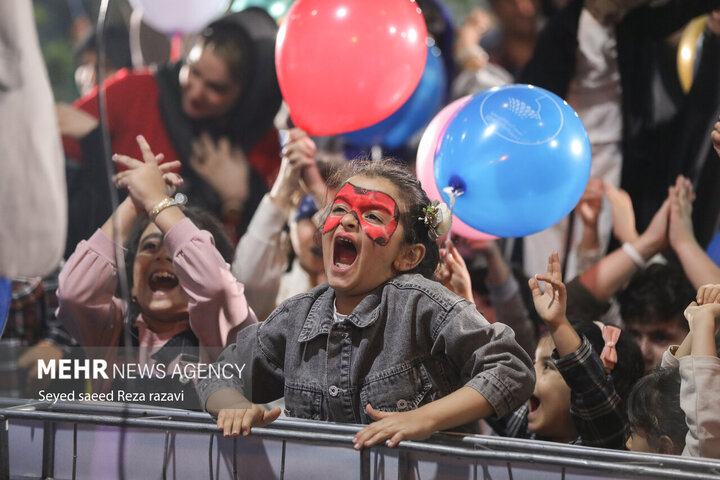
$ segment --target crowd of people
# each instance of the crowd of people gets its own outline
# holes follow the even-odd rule
[[[143,69],[129,69],[126,37],[112,30],[109,78],[105,81],[107,124],[114,166],[108,183],[97,88],[86,64],[78,74],[83,94],[73,105],[56,105],[67,165],[69,227],[64,262],[47,278],[15,279],[11,313],[0,344],[4,364],[2,395],[27,396],[38,390],[35,361],[99,351],[109,363],[124,361],[122,346],[136,347],[134,362],[195,361],[245,365],[243,378],[205,380],[195,385],[167,380],[161,388],[186,391],[188,406],[210,412],[225,436],[245,435],[283,415],[303,418],[368,425],[353,438],[355,448],[427,438],[437,430],[457,430],[633,451],[720,458],[720,409],[713,396],[720,391],[720,361],[716,339],[720,325],[720,266],[705,251],[717,229],[720,200],[714,193],[720,155],[720,0],[669,0],[660,4],[645,2],[490,0],[490,11],[477,10],[458,22],[457,32],[442,31],[452,82],[446,101],[516,81],[541,86],[568,100],[585,124],[593,148],[591,179],[573,214],[548,230],[522,239],[468,240],[448,234],[450,218],[443,206],[431,201],[414,175],[412,155],[397,159],[349,159],[336,140],[312,138],[288,121],[274,69],[276,22],[260,7],[226,15],[208,24],[179,61]],[[674,33],[699,14],[708,14],[691,90],[683,94],[668,58],[677,42]],[[78,63],[97,61],[92,34],[78,46]],[[118,384],[95,382],[95,391],[107,391]],[[158,389],[158,385],[136,384],[122,388]],[[111,188],[120,192],[120,202],[113,207]]]

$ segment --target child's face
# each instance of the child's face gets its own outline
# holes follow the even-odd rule
[[[536,375],[536,382],[533,395],[528,402],[528,427],[531,432],[547,437],[554,441],[569,442],[576,438],[577,434],[570,415],[570,401],[571,391],[554,364],[551,357],[554,346],[551,337],[547,336],[541,339],[536,349],[534,366]]]
[[[150,223],[141,236],[133,268],[133,285],[132,292],[138,303],[144,316],[163,321],[174,321],[186,318],[188,309],[188,297],[178,281],[171,258],[163,243],[163,237],[161,232],[154,223]]]
[[[323,229],[322,244],[324,266],[330,284],[338,295],[352,296],[365,295],[396,275],[393,264],[400,254],[402,249],[404,232],[399,220],[400,205],[395,201],[398,197],[396,187],[388,179],[357,176],[352,178],[338,191]]]

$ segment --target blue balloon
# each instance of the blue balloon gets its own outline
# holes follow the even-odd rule
[[[0,338],[6,325],[6,324],[10,306],[11,302],[12,286],[11,280],[6,278],[0,277]]]
[[[440,51],[435,47],[427,47],[429,48],[425,67],[420,82],[411,96],[402,107],[385,120],[366,128],[343,134],[344,138],[350,143],[357,146],[365,146],[382,145],[390,149],[394,149],[403,145],[417,132],[430,121],[441,106],[444,99],[446,88],[446,74]]]
[[[573,210],[583,193],[589,179],[591,162],[591,149],[587,133],[577,113],[562,99],[550,92],[531,85],[508,85],[491,89],[474,96],[449,122],[435,157],[434,172],[439,191],[448,186],[462,189],[465,193],[457,198],[454,213],[467,224],[480,231],[501,237],[521,237],[541,231],[555,224]],[[448,201],[447,193],[443,192],[443,197]]]

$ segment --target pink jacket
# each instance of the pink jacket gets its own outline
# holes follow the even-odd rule
[[[171,255],[178,280],[189,297],[189,326],[200,342],[202,360],[211,361],[226,346],[234,342],[239,330],[258,321],[244,296],[244,286],[232,276],[229,266],[214,247],[212,236],[206,231],[201,231],[188,219],[184,219],[165,234],[164,242]],[[68,330],[84,347],[99,347],[118,346],[123,330],[123,317],[128,305],[114,295],[117,283],[116,268],[114,262],[114,243],[99,229],[88,241],[81,242],[60,272],[59,279],[57,316]],[[140,347],[149,347],[139,360],[143,363],[173,336],[187,328],[187,323],[180,324],[172,331],[159,335],[148,329],[140,314],[135,324],[138,328]],[[114,353],[109,350],[105,358],[114,359]],[[207,351],[207,347],[214,347],[214,354]]]
[[[684,449],[682,455],[720,459],[720,403],[717,398],[720,393],[720,358],[708,356],[687,356],[677,359],[673,354],[674,349],[672,347],[663,354],[662,366],[678,366],[681,378],[680,403],[682,409],[686,416],[686,421],[689,428]]]

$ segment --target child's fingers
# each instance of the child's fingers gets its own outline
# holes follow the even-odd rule
[[[159,169],[161,173],[168,173],[177,170],[181,169],[181,162],[177,160],[168,162],[158,165],[158,169]],[[159,163],[164,157],[164,154],[158,154],[156,157]]]
[[[138,160],[133,158],[126,155],[118,154],[114,154],[111,159],[116,163],[123,165],[130,169],[138,168],[144,164]]]
[[[372,424],[367,426],[361,430],[353,437],[352,441],[356,450],[358,450],[362,448],[365,442],[368,438],[374,434],[376,428],[376,424]]]
[[[251,434],[251,428],[258,423],[258,420],[262,419],[264,410],[260,407],[254,405],[253,408],[247,411],[243,418],[242,422],[241,431],[244,436]]]
[[[167,184],[172,186],[177,187],[183,184],[184,182],[183,178],[179,175],[174,173],[165,173],[164,175],[163,173],[163,178]]]
[[[277,419],[281,415],[281,410],[278,406],[272,409],[273,410],[263,412],[263,417],[261,421],[258,425],[259,427],[265,426],[271,423]]]
[[[387,417],[394,415],[396,412],[386,412],[374,409],[369,403],[366,407],[366,411],[370,417],[374,420],[380,420]]]
[[[371,447],[375,445],[383,442],[392,436],[394,433],[390,431],[384,429],[378,431],[371,437],[363,443],[363,447]]]
[[[535,277],[531,277],[528,281],[528,284],[531,290],[533,297],[536,298],[542,297],[542,292],[539,287],[538,281]]]
[[[225,437],[232,435],[233,429],[233,424],[237,413],[231,410],[227,410],[223,420],[223,433]]]
[[[146,139],[141,135],[137,135],[137,142],[141,150],[145,163],[148,164],[156,165],[157,163],[155,156],[153,152]]]
[[[401,431],[394,434],[388,443],[388,446],[392,448],[393,447],[397,446],[401,441],[405,439],[405,433]]]

